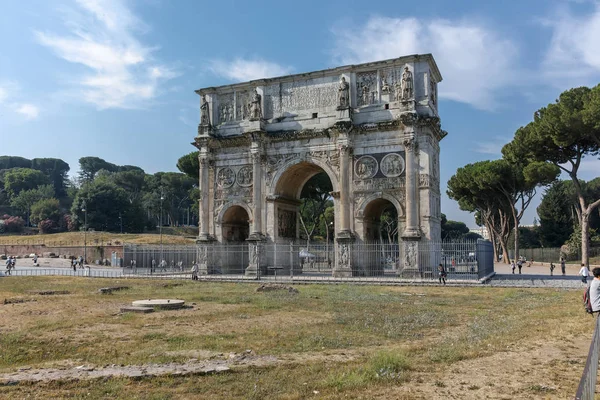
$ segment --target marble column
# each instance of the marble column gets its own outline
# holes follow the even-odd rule
[[[338,277],[350,277],[354,274],[352,273],[353,255],[353,245],[354,237],[350,229],[350,158],[351,148],[348,143],[340,143],[340,189],[339,194],[340,202],[340,228],[336,235],[336,255],[335,266],[332,272],[333,276]]]
[[[340,146],[340,204],[341,208],[340,219],[340,231],[338,232],[338,236],[351,236],[350,225],[350,203],[349,199],[350,181],[350,155],[351,149],[349,145],[344,144]]]
[[[200,198],[199,203],[200,227],[199,240],[209,240],[210,236],[209,232],[210,230],[210,223],[209,194],[210,190],[209,185],[209,161],[207,149],[201,149],[199,156],[199,184]]]
[[[253,136],[250,152],[253,170],[253,189],[252,193],[253,203],[253,218],[252,231],[248,239],[249,263],[245,271],[245,275],[259,278],[261,274],[266,269],[266,260],[264,243],[265,237],[262,231],[262,209],[264,201],[262,194],[262,168],[261,161],[262,151],[261,147],[260,134],[256,132]]]
[[[406,209],[405,228],[402,237],[404,267],[401,274],[405,278],[416,278],[420,277],[419,262],[419,243],[421,236],[419,221],[418,183],[417,179],[418,175],[417,152],[418,151],[416,139],[414,133],[404,141],[406,172],[405,170],[406,183],[405,187],[406,191]]]
[[[419,224],[419,207],[418,180],[418,169],[416,153],[418,152],[416,138],[412,136],[404,141],[406,170],[405,172],[406,182],[405,186],[406,194],[406,224],[405,229],[402,235],[405,238],[420,238],[421,234]]]
[[[262,193],[261,189],[262,185],[262,179],[261,156],[258,149],[253,149],[251,155],[253,170],[253,208],[253,230],[252,235],[262,237]]]

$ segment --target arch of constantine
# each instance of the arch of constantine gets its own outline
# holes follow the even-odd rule
[[[273,262],[263,249],[270,243],[288,242],[299,237],[299,218],[300,194],[305,183],[316,174],[324,172],[330,178],[335,212],[335,260],[331,269],[334,276],[352,276],[364,269],[352,245],[378,240],[378,223],[383,209],[393,206],[397,213],[403,269],[419,271],[419,243],[440,242],[441,226],[439,164],[439,142],[447,133],[441,129],[437,106],[437,84],[443,79],[431,54],[407,56],[389,60],[196,90],[200,97],[200,123],[194,145],[199,149],[200,225],[198,243],[200,272],[210,272],[210,246],[220,243],[245,241],[248,247],[246,275],[264,274]],[[291,268],[284,260],[281,268]]]

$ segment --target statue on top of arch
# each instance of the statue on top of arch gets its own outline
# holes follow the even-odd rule
[[[261,120],[262,118],[261,96],[258,92],[256,88],[252,97],[250,111],[250,118],[248,118],[252,121]]]
[[[349,97],[349,84],[346,80],[345,77],[342,77],[339,84],[338,91],[338,109],[344,109],[349,107],[350,106]]]

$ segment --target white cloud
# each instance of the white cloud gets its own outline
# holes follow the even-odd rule
[[[70,35],[59,35],[43,32],[35,32],[39,43],[51,49],[60,57],[69,62],[82,65],[90,69],[91,73],[76,77],[71,83],[75,86],[78,97],[96,105],[100,108],[129,108],[138,107],[146,101],[156,97],[160,83],[178,75],[174,70],[159,63],[152,56],[153,49],[144,45],[134,36],[135,32],[144,31],[148,28],[120,1],[94,0],[77,0],[80,10],[67,10],[65,24],[70,30]]]
[[[237,58],[231,61],[218,60],[212,60],[209,67],[212,72],[229,80],[238,82],[243,81],[280,76],[290,74],[294,68],[279,65],[279,64],[259,59],[245,59]]]
[[[502,149],[506,143],[510,142],[513,138],[509,137],[495,136],[495,137],[488,139],[490,140],[475,142],[475,148],[472,150],[478,153],[502,157]]]
[[[24,118],[30,119],[34,119],[38,118],[39,114],[39,108],[36,106],[32,104],[25,103],[23,104],[17,104],[13,105],[14,109],[17,113],[21,114],[26,117]]]
[[[332,30],[336,40],[336,46],[333,52],[337,62],[348,64],[380,60],[418,53],[432,53],[442,73],[444,80],[438,89],[440,97],[466,103],[480,109],[491,109],[495,107],[497,92],[514,82],[518,77],[514,66],[518,59],[518,50],[516,45],[485,26],[474,21],[462,20],[457,21],[444,19],[424,20],[413,18],[392,18],[376,16],[368,19],[364,26],[337,27]]]
[[[0,83],[0,105],[7,110],[20,114],[27,119],[34,119],[38,118],[40,111],[36,105],[28,103],[22,103],[18,102],[22,97],[20,94],[20,89],[18,83],[14,81],[6,81]],[[10,102],[6,101],[10,99]]]
[[[596,84],[600,73],[600,31],[600,2],[590,3],[591,12],[578,15],[574,15],[569,7],[564,6],[557,9],[553,17],[544,20],[543,24],[552,29],[552,35],[550,43],[542,63],[542,74],[546,81],[561,89],[570,86]]]

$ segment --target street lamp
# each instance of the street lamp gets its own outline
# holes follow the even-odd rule
[[[163,256],[163,243],[162,232],[163,208],[163,204],[164,196],[162,188],[161,189],[161,194],[160,199],[161,203],[160,210],[160,221],[159,225],[160,239],[160,258],[161,258],[160,262],[162,262]]]
[[[84,263],[88,262],[87,261],[87,212],[86,201],[84,200],[83,202],[81,211],[84,212]]]
[[[120,228],[120,232],[122,235],[123,231],[123,224],[121,212],[119,212]]]

